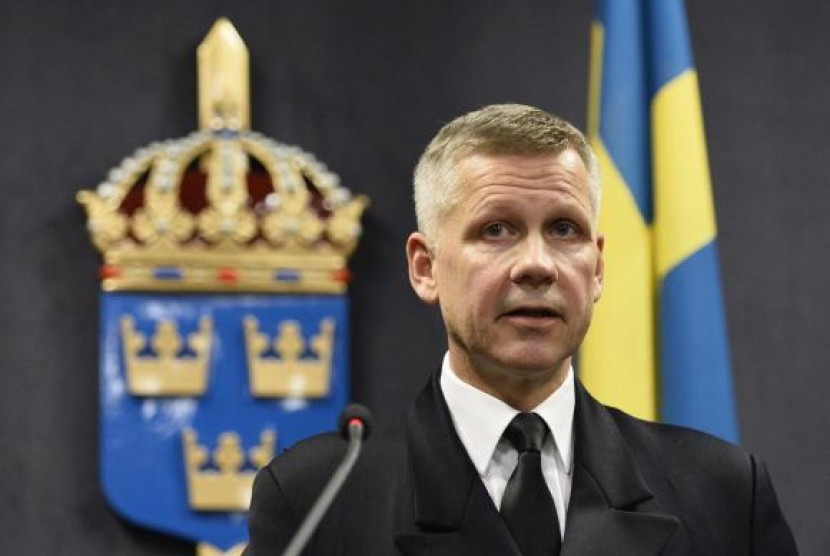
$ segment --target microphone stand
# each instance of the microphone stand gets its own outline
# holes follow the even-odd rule
[[[364,422],[359,418],[353,418],[348,421],[347,427],[348,439],[348,445],[346,454],[301,525],[283,554],[283,556],[299,556],[311,536],[345,481],[354,465],[361,450],[365,428]]]

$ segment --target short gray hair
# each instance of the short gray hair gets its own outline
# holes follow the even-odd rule
[[[434,239],[438,221],[460,201],[456,166],[464,157],[474,154],[497,155],[520,155],[557,154],[571,148],[581,157],[589,176],[589,188],[594,220],[598,216],[600,200],[600,182],[597,160],[583,134],[574,126],[565,120],[538,108],[517,104],[499,104],[487,106],[459,117],[443,126],[423,152],[414,171],[414,196],[418,229],[430,239]]]

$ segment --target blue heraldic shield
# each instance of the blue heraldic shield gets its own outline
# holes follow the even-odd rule
[[[280,449],[310,435],[334,428],[338,413],[348,399],[348,309],[346,296],[214,295],[157,295],[113,292],[101,295],[101,468],[105,495],[116,510],[134,523],[227,550],[246,538],[245,517],[254,473]]]

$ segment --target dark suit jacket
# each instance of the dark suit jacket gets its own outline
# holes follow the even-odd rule
[[[643,422],[614,409],[601,406],[578,384],[576,389],[574,474],[562,555],[665,556],[786,556],[798,554],[793,539],[779,508],[767,471],[752,455],[708,435],[677,427]],[[421,394],[404,422],[372,433],[351,475],[304,554],[369,556],[395,554],[412,556],[521,555],[454,430],[436,375]],[[251,507],[249,556],[278,556],[284,549],[346,450],[344,441],[332,434],[305,440],[261,470],[257,477]]]

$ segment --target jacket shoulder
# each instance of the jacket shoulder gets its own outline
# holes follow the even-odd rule
[[[715,553],[718,547],[728,539],[744,539],[754,548],[751,553],[758,556],[775,555],[796,556],[798,552],[791,532],[782,512],[766,467],[757,457],[739,447],[706,433],[679,426],[646,422],[612,408],[608,408],[632,455],[637,461],[648,482],[662,500],[674,500],[676,514],[683,515],[686,526],[697,531],[713,531],[726,528],[716,542],[701,553]],[[705,542],[698,535],[697,542]]]
[[[269,463],[265,470],[279,486],[288,503],[302,517],[320,493],[346,452],[346,442],[337,434],[332,432],[318,435],[302,440],[283,452]]]
[[[334,433],[317,436],[301,442],[281,454],[258,472],[253,485],[252,498],[248,518],[250,541],[244,555],[249,556],[274,556],[282,552],[299,526],[313,501],[319,494],[345,448],[345,443]]]
[[[632,454],[647,469],[659,469],[667,472],[676,488],[699,489],[709,487],[712,492],[719,492],[724,496],[743,499],[751,496],[758,463],[753,455],[741,448],[707,433],[680,426],[649,422],[636,418],[614,408],[608,409]]]
[[[730,463],[740,465],[748,464],[750,454],[740,447],[707,433],[682,426],[646,421],[630,415],[615,408],[607,408],[621,433],[629,443],[639,447],[663,450],[666,456],[678,455],[687,458],[709,460],[714,457],[721,463]]]
[[[280,454],[269,463],[266,469],[283,487],[291,486],[290,493],[292,497],[305,498],[309,497],[314,498],[318,494],[345,454],[347,443],[337,434],[332,432],[314,436],[300,441]]]
[[[245,556],[274,556],[282,552],[343,459],[347,449],[347,442],[335,433],[326,433],[303,440],[284,451],[258,472],[254,484],[249,516],[250,542]],[[395,462],[401,461],[403,444],[401,432],[380,427],[366,441],[352,471],[312,539],[309,554],[333,554],[340,550],[334,545],[343,539],[342,524],[351,523],[358,508],[361,514],[382,512],[389,505],[376,499],[386,497],[391,491],[390,483],[400,477],[400,472],[394,474]]]
[[[269,463],[259,474],[267,473],[278,486],[287,503],[300,515],[305,515],[343,459],[347,449],[347,443],[339,434],[332,432],[314,436],[303,440],[286,450]],[[394,458],[398,459],[404,447],[403,435],[395,421],[387,425],[378,427],[366,440],[353,470],[344,488],[353,489],[367,482],[374,484],[378,478],[378,472],[383,472],[385,466]]]

